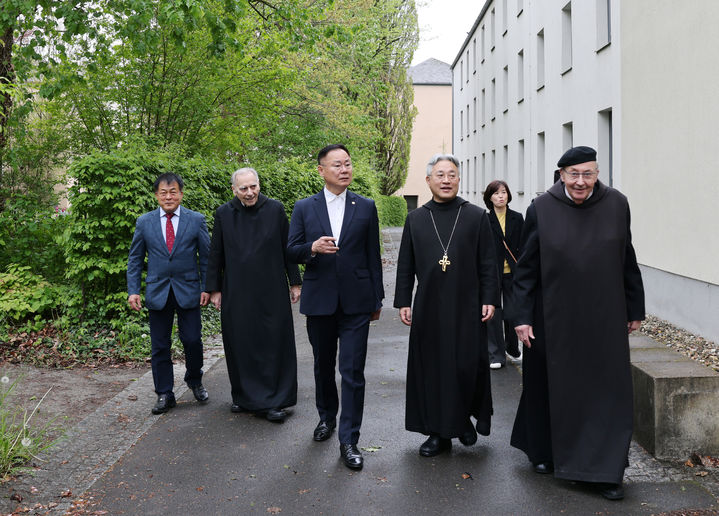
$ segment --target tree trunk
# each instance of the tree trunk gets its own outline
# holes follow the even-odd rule
[[[6,86],[14,83],[15,77],[12,63],[13,37],[13,27],[7,27],[2,34],[2,39],[0,42],[0,83]],[[13,102],[12,96],[9,92],[5,93],[0,92],[0,179],[3,175],[3,159],[8,139],[8,124]]]

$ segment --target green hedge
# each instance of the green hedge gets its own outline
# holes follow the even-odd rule
[[[407,207],[405,199],[403,197],[395,196],[380,196],[376,199],[380,223],[384,227],[399,227],[403,226],[407,215]]]

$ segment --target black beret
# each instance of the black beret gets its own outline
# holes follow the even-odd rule
[[[592,161],[596,161],[596,151],[590,147],[586,146],[578,146],[568,149],[562,156],[557,163],[558,167],[562,168],[578,164]]]

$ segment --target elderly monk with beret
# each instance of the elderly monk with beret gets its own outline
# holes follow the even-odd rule
[[[513,289],[515,310],[513,317],[518,338],[525,346],[523,364],[523,389],[510,443],[525,452],[538,473],[553,473],[556,478],[587,482],[607,499],[618,500],[624,497],[622,481],[632,434],[633,398],[628,339],[628,334],[637,329],[645,315],[643,284],[631,238],[629,205],[624,195],[598,180],[599,171],[594,148],[582,146],[569,149],[559,160],[560,179],[528,207],[524,229],[521,255],[516,266]]]

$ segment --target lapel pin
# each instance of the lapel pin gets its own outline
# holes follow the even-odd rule
[[[353,206],[355,203],[355,201],[352,201]]]

